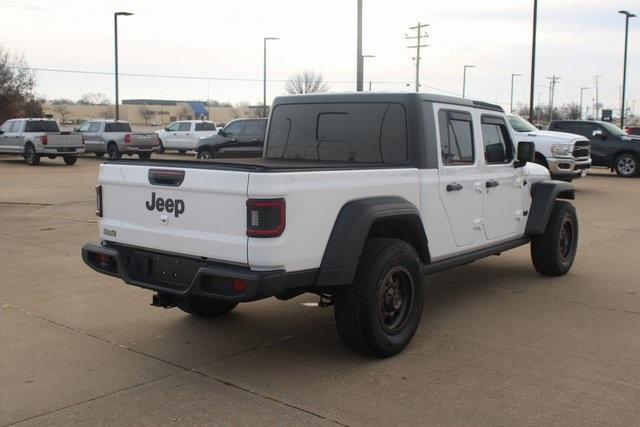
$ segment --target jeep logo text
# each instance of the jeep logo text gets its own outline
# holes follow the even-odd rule
[[[185,212],[185,204],[183,200],[179,199],[164,199],[160,197],[156,198],[156,193],[152,191],[151,200],[145,203],[147,210],[152,211],[155,209],[159,212],[165,211],[168,213],[173,213],[176,218],[180,215]]]

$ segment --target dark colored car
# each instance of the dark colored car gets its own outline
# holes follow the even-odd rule
[[[262,155],[267,122],[267,118],[259,118],[257,119],[237,119],[227,124],[224,128],[220,129],[218,134],[200,140],[195,148],[197,159],[241,157],[261,157]]]
[[[629,126],[625,128],[625,130],[629,135],[633,135],[640,136],[640,126]]]
[[[630,135],[611,123],[598,121],[559,120],[550,122],[549,130],[578,134],[588,138],[591,143],[591,150],[592,166],[606,167],[616,172],[620,177],[630,177],[638,175],[640,171],[640,136]]]

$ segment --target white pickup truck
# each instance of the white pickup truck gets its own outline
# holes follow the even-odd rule
[[[507,114],[508,119],[516,138],[516,142],[523,141],[531,141],[535,142],[536,151],[535,162],[547,168],[550,172],[552,178],[570,182],[575,179],[586,175],[592,164],[591,154],[591,142],[582,135],[552,131],[541,131],[521,117],[511,114]]]
[[[82,247],[83,262],[98,272],[123,279],[126,283],[155,291],[153,305],[179,308],[198,317],[228,314],[238,303],[273,297],[288,299],[309,291],[320,296],[321,305],[334,305],[338,333],[345,344],[355,351],[383,358],[397,353],[409,343],[421,319],[426,276],[530,243],[533,265],[542,275],[561,276],[568,272],[573,264],[578,241],[578,223],[574,206],[563,199],[574,199],[574,187],[569,183],[550,180],[548,170],[532,162],[535,150],[533,142],[519,142],[516,155],[514,139],[502,107],[458,98],[424,94],[361,94],[306,95],[275,98],[262,159],[187,161],[109,161],[101,166],[97,191],[100,242]]]
[[[186,120],[184,121],[177,121],[172,123],[164,129],[156,131],[160,140],[161,148],[161,152],[168,150],[177,150],[181,155],[189,151],[193,151],[201,138],[206,138],[218,134],[218,130],[213,122],[200,120]]]
[[[72,165],[76,163],[78,155],[85,151],[83,135],[67,132],[61,132],[56,121],[48,119],[34,118],[20,118],[6,121],[0,128],[0,154],[22,155],[28,165],[38,165],[42,156],[54,159],[61,156],[67,165]]]

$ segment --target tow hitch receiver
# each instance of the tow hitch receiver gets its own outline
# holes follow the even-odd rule
[[[157,307],[167,308],[171,308],[176,307],[180,303],[180,299],[178,296],[165,294],[157,294],[159,293],[153,295],[151,305]]]

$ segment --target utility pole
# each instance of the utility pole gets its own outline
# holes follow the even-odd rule
[[[560,79],[560,77],[554,74],[552,77],[547,77],[551,82],[550,81],[549,104],[549,121],[553,120],[553,107],[554,103],[555,87],[557,83]]]
[[[620,128],[624,129],[625,111],[625,97],[626,87],[627,59],[628,40],[629,24],[629,19],[636,17],[636,15],[624,10],[618,11],[625,16],[625,20],[626,24],[625,29],[625,35],[624,58],[623,74],[622,93],[621,109],[620,118]]]
[[[583,118],[583,97],[584,91],[589,89],[589,87],[581,87],[580,96],[580,120],[584,119]]]
[[[114,41],[115,63],[115,120],[119,120],[119,91],[118,74],[119,70],[118,65],[118,16],[130,16],[134,13],[126,12],[115,12],[114,15]]]
[[[416,26],[411,27],[408,29],[416,31],[416,36],[406,36],[407,40],[414,39],[418,40],[417,41],[416,45],[408,46],[409,49],[416,49],[416,55],[415,59],[416,63],[415,89],[416,93],[420,91],[420,70],[421,52],[421,48],[425,48],[429,46],[422,43],[422,37],[428,37],[428,34],[422,32],[422,29],[428,27],[430,24],[421,24],[419,21]]]
[[[364,60],[362,56],[362,0],[357,0],[357,80],[356,78],[357,84],[356,91],[361,92],[363,91],[363,64]]]
[[[535,72],[536,50],[537,26],[537,17],[538,1],[534,0],[533,21],[533,28],[532,51],[531,67],[530,86],[529,115],[529,121],[534,124],[534,101],[535,79]]]
[[[594,118],[594,120],[598,120],[599,114],[599,107],[600,109],[599,100],[599,81],[600,75],[596,75],[595,77],[594,75],[595,89],[595,102],[593,110]]]
[[[514,87],[514,78],[519,76],[523,76],[520,74],[512,74],[511,77],[511,89],[510,108],[510,113],[514,114],[513,113],[513,105]]]

